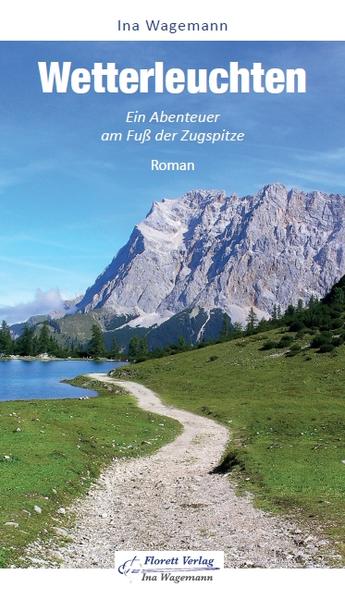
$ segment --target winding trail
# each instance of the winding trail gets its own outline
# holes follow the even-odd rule
[[[118,460],[106,469],[90,490],[88,496],[80,499],[70,509],[76,516],[76,526],[68,532],[72,539],[70,543],[62,547],[46,548],[46,556],[58,557],[66,568],[113,567],[115,550],[177,549],[204,550],[224,550],[226,567],[320,567],[326,565],[320,554],[327,542],[299,530],[290,522],[283,518],[274,517],[254,507],[250,498],[236,495],[227,477],[209,473],[219,462],[228,440],[228,430],[212,420],[163,404],[152,391],[138,383],[118,381],[105,375],[93,374],[91,378],[123,388],[135,396],[142,409],[176,419],[183,424],[183,432],[171,443],[163,447],[151,456],[127,460]]]

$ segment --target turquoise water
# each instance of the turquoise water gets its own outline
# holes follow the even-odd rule
[[[68,385],[60,382],[63,379],[70,379],[86,373],[106,372],[124,365],[120,362],[110,361],[103,362],[99,361],[61,360],[57,361],[38,361],[11,360],[7,361],[0,361],[0,401],[17,400],[70,398],[84,396],[96,396],[97,392]]]

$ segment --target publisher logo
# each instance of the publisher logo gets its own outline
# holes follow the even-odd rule
[[[223,571],[224,565],[224,553],[220,551],[135,551],[117,551],[115,554],[115,571],[117,576],[130,581],[143,582],[170,582],[174,583],[189,582],[212,582],[219,579],[219,575]]]

